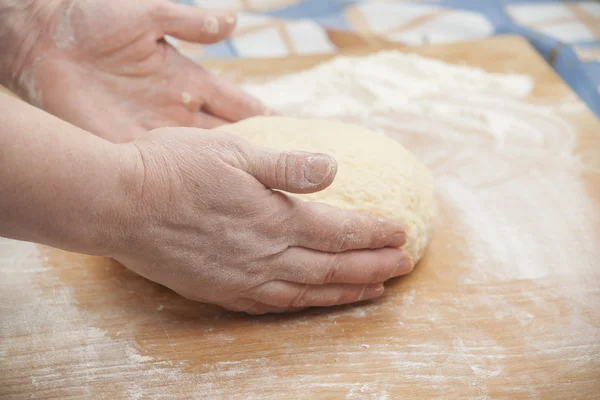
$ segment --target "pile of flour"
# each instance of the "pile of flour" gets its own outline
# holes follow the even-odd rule
[[[553,187],[545,184],[559,179],[581,209],[590,210],[584,191],[579,181],[571,178],[578,173],[578,161],[573,152],[576,144],[576,130],[561,117],[555,105],[544,104],[530,97],[534,84],[532,77],[516,74],[496,74],[466,65],[456,65],[396,51],[383,51],[366,57],[340,56],[308,70],[261,82],[248,82],[243,87],[283,115],[310,118],[337,119],[362,125],[374,131],[391,135],[400,141],[433,171],[442,202],[453,209],[453,219],[458,216],[462,238],[468,241],[468,255],[475,267],[464,278],[469,281],[485,281],[490,277],[497,279],[525,279],[542,277],[557,266],[548,262],[544,251],[537,245],[540,235],[538,227],[560,225],[560,216],[553,215],[558,197],[547,192]],[[541,220],[532,226],[523,223],[539,216]],[[554,248],[562,246],[559,241],[548,237]]]
[[[426,104],[421,100],[451,95],[472,96],[491,95],[502,98],[524,98],[530,93],[533,83],[530,77],[522,75],[505,75],[488,73],[481,69],[460,65],[453,65],[411,54],[404,54],[397,51],[385,51],[364,57],[337,57],[310,70],[285,76],[265,83],[244,85],[245,89],[285,115],[333,118],[350,115],[368,118],[380,113],[396,110],[418,112],[423,114],[444,113],[444,110]]]

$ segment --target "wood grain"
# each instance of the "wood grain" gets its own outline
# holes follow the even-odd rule
[[[450,62],[478,66],[493,72],[519,72],[535,77],[535,88],[529,102],[549,109],[569,123],[574,143],[566,158],[543,140],[519,158],[509,152],[488,153],[505,161],[501,179],[472,183],[464,204],[449,196],[447,184],[465,169],[483,168],[469,160],[456,160],[456,143],[392,129],[389,133],[422,157],[433,149],[448,155],[429,164],[441,184],[439,227],[426,256],[412,275],[389,282],[383,299],[361,305],[313,310],[289,316],[248,317],[182,299],[163,287],[135,275],[114,261],[64,252],[49,248],[6,240],[0,243],[0,398],[280,398],[385,399],[410,398],[520,398],[593,399],[600,395],[600,123],[524,40],[514,37],[503,37],[479,42],[401,49]],[[312,56],[287,59],[209,62],[208,67],[235,81],[256,80],[305,69],[324,61],[328,56]],[[363,54],[389,46],[380,45],[347,51],[352,54]],[[464,132],[464,146],[474,146],[470,140],[478,132]],[[486,142],[472,151],[487,151]],[[484,240],[490,234],[498,236],[492,243]],[[473,215],[482,216],[480,224],[471,220]]]

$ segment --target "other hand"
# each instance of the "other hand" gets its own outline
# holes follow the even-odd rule
[[[266,113],[267,109],[261,102],[181,55],[163,39],[167,35],[196,43],[214,43],[226,38],[234,29],[236,18],[234,13],[204,9],[177,4],[167,0],[23,0],[12,13],[4,11],[5,19],[11,20],[11,46],[15,46],[17,55],[11,57],[9,86],[29,102],[63,119],[113,142],[128,142],[155,128],[170,126],[182,126],[206,128]],[[12,6],[4,6],[9,12]]]

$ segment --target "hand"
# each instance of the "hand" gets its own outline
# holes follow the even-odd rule
[[[258,147],[234,135],[212,131],[182,128],[157,130],[126,146],[137,156],[136,202],[123,210],[130,218],[118,251],[112,256],[134,271],[175,291],[189,299],[217,304],[232,310],[259,313],[291,311],[314,306],[330,306],[374,298],[383,294],[385,280],[410,272],[413,266],[410,257],[401,247],[407,236],[397,222],[331,207],[321,203],[305,202],[289,197],[281,192],[308,193],[322,190],[332,183],[337,169],[335,161],[326,155],[276,151]]]
[[[151,129],[168,126],[185,126],[209,128],[228,122],[266,113],[266,107],[256,99],[206,71],[200,66],[181,55],[163,39],[165,35],[200,43],[215,43],[227,37],[234,28],[236,19],[231,12],[208,10],[176,4],[168,0],[23,0],[14,17],[6,14],[4,20],[14,20],[11,38],[4,38],[0,33],[0,42],[17,43],[19,56],[6,52],[7,58],[16,59],[11,66],[9,86],[29,102],[63,119],[113,142],[131,141]],[[0,0],[0,15],[4,15],[2,5]]]

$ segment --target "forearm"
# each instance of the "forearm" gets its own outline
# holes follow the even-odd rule
[[[107,255],[120,240],[126,207],[131,195],[133,158],[129,158],[126,145],[114,145],[7,95],[0,93],[0,236],[41,243],[68,250],[91,254]]]

